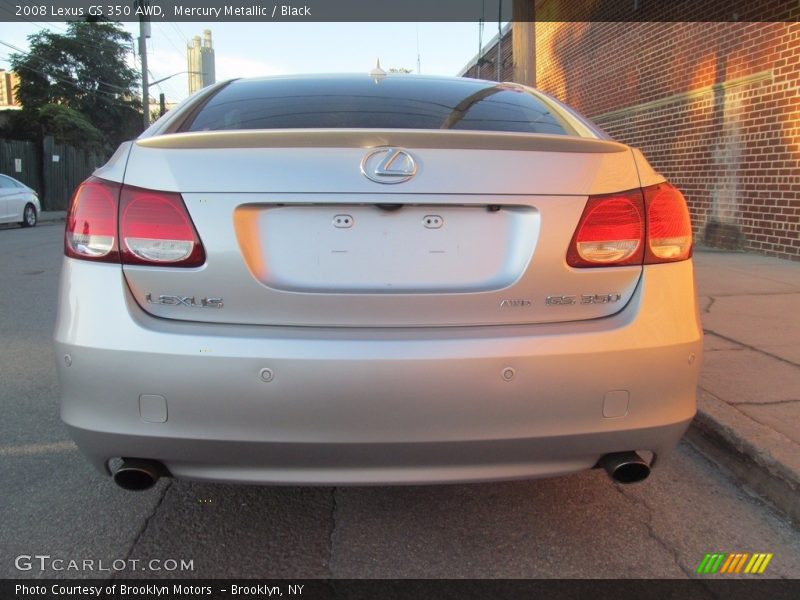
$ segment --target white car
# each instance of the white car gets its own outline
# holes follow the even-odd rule
[[[551,476],[602,466],[619,482],[645,479],[654,460],[676,445],[695,414],[695,397],[702,345],[693,281],[691,225],[685,199],[634,149],[609,139],[590,123],[547,95],[519,85],[455,78],[349,75],[281,77],[223,82],[190,98],[117,153],[76,191],[67,220],[56,342],[63,420],[86,457],[126,489],[146,489],[161,475],[201,480],[279,484],[382,484],[456,482]]]
[[[39,198],[35,191],[12,177],[0,173],[0,224],[13,223],[18,223],[23,227],[32,227],[36,225],[41,208]]]

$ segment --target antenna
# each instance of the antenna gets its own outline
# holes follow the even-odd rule
[[[382,79],[386,77],[386,72],[381,67],[379,57],[376,61],[376,66],[369,72],[370,78],[371,76],[377,85]]]
[[[420,38],[419,33],[419,24],[417,21],[416,28],[416,32],[417,54],[417,74],[421,74],[421,64],[420,47],[419,42]]]

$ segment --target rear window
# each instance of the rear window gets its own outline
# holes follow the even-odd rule
[[[315,128],[419,129],[445,129],[514,132],[567,135],[577,134],[558,113],[555,105],[519,86],[468,79],[428,78],[408,75],[388,76],[377,81],[366,75],[351,76],[270,78],[233,81],[212,96],[179,127],[179,131],[191,131]]]

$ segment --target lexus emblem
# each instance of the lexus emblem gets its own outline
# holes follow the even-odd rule
[[[417,171],[417,164],[412,155],[407,151],[391,147],[386,147],[373,150],[364,157],[360,165],[362,174],[372,181],[383,184],[395,184],[404,182],[414,177]]]

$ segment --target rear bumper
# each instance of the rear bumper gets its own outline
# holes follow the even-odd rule
[[[119,267],[64,259],[55,341],[62,399],[61,416],[81,449],[101,471],[114,456],[160,459],[174,476],[221,481],[306,484],[371,484],[473,481],[548,476],[591,468],[604,453],[631,450],[667,452],[679,440],[694,415],[702,339],[695,303],[691,262],[646,267],[633,299],[615,316],[585,322],[528,326],[407,329],[352,329],[208,325],[159,319],[145,314],[131,298]],[[627,410],[620,409],[620,391],[628,392]],[[162,396],[162,401],[140,400],[141,395]],[[271,381],[264,381],[261,370],[270,369]]]

